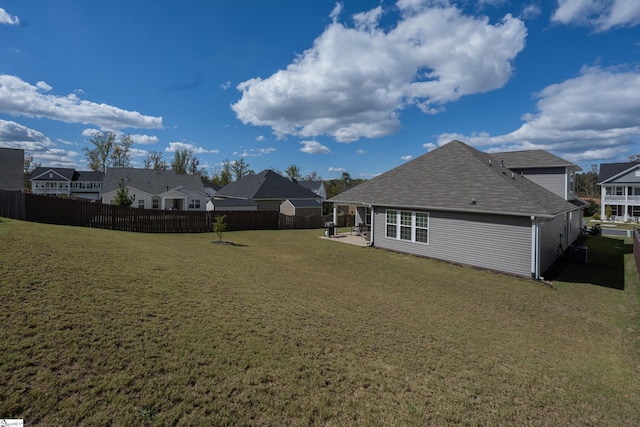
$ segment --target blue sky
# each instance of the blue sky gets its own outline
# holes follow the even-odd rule
[[[303,175],[315,171],[327,180],[348,172],[353,178],[370,178],[456,138],[486,152],[543,148],[587,169],[594,163],[627,161],[629,156],[640,152],[640,0],[488,0],[308,1],[292,0],[160,1],[0,0],[0,146],[22,148],[42,165],[88,168],[83,150],[93,132],[106,130],[133,135],[133,165],[140,168],[147,153],[159,150],[169,162],[176,150],[190,149],[211,174],[223,161],[243,158],[257,172],[270,167],[283,171],[291,164],[299,166]]]

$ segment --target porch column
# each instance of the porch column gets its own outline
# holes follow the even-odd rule
[[[371,223],[370,230],[370,245],[374,247],[374,231],[375,227],[374,218],[375,218],[373,206],[369,206],[371,218],[370,219],[370,225]]]
[[[333,205],[333,223],[337,225],[338,221],[337,206],[337,205],[335,202]]]

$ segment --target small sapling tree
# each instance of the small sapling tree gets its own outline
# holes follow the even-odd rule
[[[132,205],[135,199],[135,195],[129,197],[128,193],[128,189],[123,179],[121,179],[119,183],[119,188],[117,192],[114,200],[114,204],[118,206],[124,206],[128,207]]]
[[[215,217],[215,221],[213,225],[213,231],[217,234],[219,238],[219,242],[222,242],[222,234],[226,231],[227,225],[225,222],[226,215],[220,215]]]

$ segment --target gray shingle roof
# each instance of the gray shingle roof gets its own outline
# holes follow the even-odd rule
[[[48,180],[50,179],[58,181],[60,180],[60,176],[69,181],[72,181],[75,171],[73,168],[46,167],[45,167],[38,167],[33,170],[31,175],[32,179],[44,180]],[[53,178],[51,178],[46,174],[49,171],[54,171]]]
[[[459,141],[453,141],[342,193],[330,199],[329,202],[436,210],[464,211],[513,215],[553,216],[559,213],[575,210],[575,206],[553,193],[505,167],[500,166],[491,155],[479,151]]]
[[[293,206],[301,208],[306,207],[322,207],[322,201],[319,199],[288,199],[289,201]]]
[[[599,183],[602,183],[630,169],[639,165],[639,162],[625,162],[623,163],[603,163],[600,165],[599,178]]]
[[[159,170],[147,169],[125,168],[108,168],[103,181],[102,190],[102,194],[119,189],[119,180],[124,179],[128,186],[145,192],[154,195],[161,194],[165,192],[182,186],[187,187],[205,194],[204,187],[199,176],[195,175],[187,175],[177,174],[172,170]]]
[[[302,199],[313,199],[321,197],[311,191],[288,179],[271,170],[265,170],[260,173],[244,176],[237,181],[230,183],[221,189],[216,193],[216,197],[222,197],[244,199],[265,200],[269,199],[282,200],[293,198]]]
[[[491,153],[490,155],[499,162],[504,161],[505,166],[512,169],[534,168],[541,167],[569,167],[575,170],[582,170],[580,167],[566,160],[544,150],[525,150],[521,151],[503,152]]]

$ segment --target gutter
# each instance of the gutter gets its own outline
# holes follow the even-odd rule
[[[502,215],[524,217],[535,217],[539,219],[544,219],[548,221],[552,220],[556,215],[568,212],[572,212],[581,208],[577,207],[566,211],[561,211],[555,214],[527,213],[517,212],[499,211],[471,209],[451,208],[420,206],[389,204],[374,204],[362,202],[350,201],[330,201],[334,204],[352,204],[369,207],[372,206],[387,208],[402,209],[425,210],[432,211],[451,212],[466,213],[483,214]]]

